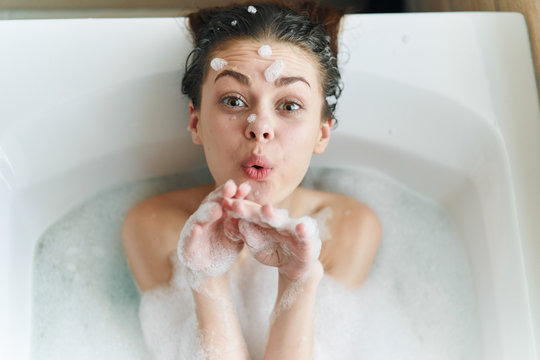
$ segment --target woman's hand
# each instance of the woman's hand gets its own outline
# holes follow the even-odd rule
[[[241,201],[248,195],[251,190],[250,186],[245,183],[238,186],[231,179],[229,181],[209,194],[201,204],[195,213],[190,216],[183,227],[178,244],[177,252],[180,260],[186,266],[196,275],[206,277],[214,277],[224,274],[234,263],[243,247],[242,237],[238,229],[238,219],[231,217],[228,210],[222,205],[231,201]]]
[[[227,206],[231,208],[235,217],[239,217],[238,228],[244,240],[254,257],[260,262],[266,265],[277,267],[280,273],[292,281],[305,279],[312,269],[316,267],[321,248],[321,243],[317,225],[314,219],[307,217],[296,219],[290,218],[286,210],[275,209],[270,205],[261,206],[246,200],[237,201],[228,201]]]

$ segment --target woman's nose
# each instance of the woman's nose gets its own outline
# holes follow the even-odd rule
[[[263,117],[253,117],[249,119],[249,120],[245,130],[245,135],[247,139],[254,140],[261,142],[266,142],[271,141],[274,137],[274,132],[273,128],[269,122],[264,120]]]

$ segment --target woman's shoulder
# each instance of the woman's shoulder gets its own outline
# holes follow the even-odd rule
[[[381,240],[382,230],[379,218],[373,209],[361,201],[345,195],[309,189],[305,189],[305,194],[314,199],[311,204],[312,208],[311,215],[318,219],[323,243],[320,259],[327,273],[340,281],[352,286],[357,286],[363,283],[367,276],[375,258]]]
[[[365,221],[371,222],[372,221],[378,222],[378,218],[374,210],[366,204],[352,197],[342,194],[306,188],[301,188],[302,193],[300,195],[303,199],[307,199],[309,200],[303,200],[304,207],[309,209],[308,212],[313,215],[321,211],[331,211],[336,216],[334,220],[338,220],[345,225],[348,222],[357,222],[360,218]]]
[[[197,187],[173,191],[150,197],[140,202],[130,209],[125,218],[122,229],[122,240],[127,260],[135,279],[141,290],[147,290],[159,285],[166,285],[172,276],[172,267],[169,260],[175,251],[180,233],[187,218],[196,210],[200,203],[212,188],[211,184]]]

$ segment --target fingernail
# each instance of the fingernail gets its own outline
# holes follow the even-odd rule
[[[245,183],[240,184],[239,189],[238,187],[239,191],[246,191],[248,194],[250,190],[251,192],[251,187],[247,182],[243,182]]]

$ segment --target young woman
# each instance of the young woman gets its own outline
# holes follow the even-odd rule
[[[155,196],[139,204],[130,211],[124,223],[123,239],[126,256],[135,279],[142,292],[170,285],[173,275],[188,278],[204,356],[222,359],[245,359],[249,356],[231,292],[229,274],[232,268],[240,270],[250,256],[260,262],[260,267],[275,267],[278,285],[274,308],[271,314],[264,356],[269,359],[306,359],[312,357],[314,309],[318,285],[324,274],[352,287],[360,286],[368,275],[380,242],[381,230],[378,218],[366,205],[346,196],[299,187],[314,154],[321,154],[327,147],[335,120],[333,114],[340,91],[340,75],[337,66],[337,38],[342,12],[312,3],[286,5],[273,3],[231,6],[199,11],[189,16],[195,47],[188,60],[182,84],[184,93],[191,99],[189,127],[193,142],[203,146],[208,167],[214,179],[213,183]],[[323,225],[312,219],[322,211],[330,215]]]

